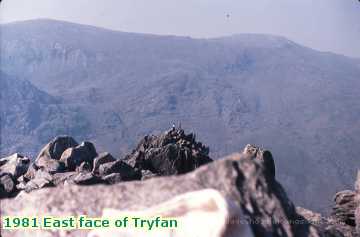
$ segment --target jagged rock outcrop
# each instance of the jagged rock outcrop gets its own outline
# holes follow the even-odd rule
[[[144,181],[138,181],[115,184],[111,186],[104,185],[88,186],[69,185],[47,189],[43,189],[30,193],[21,193],[15,200],[11,199],[3,200],[2,205],[4,215],[48,215],[52,216],[79,215],[100,216],[105,208],[110,208],[119,210],[140,211],[153,207],[169,200],[179,195],[198,190],[209,189],[217,190],[225,199],[234,203],[243,213],[255,236],[319,236],[323,234],[298,214],[280,184],[274,179],[269,176],[267,170],[260,161],[246,158],[244,154],[236,154],[205,165],[190,173],[184,175],[154,178]],[[88,231],[80,230],[66,232],[66,236],[86,236]],[[29,236],[29,232],[17,231],[11,233],[13,237],[20,236],[24,237]],[[43,231],[49,236],[59,236],[59,232],[49,232]],[[4,232],[4,237],[8,236],[9,232]]]
[[[335,204],[332,215],[338,220],[343,222],[348,225],[353,226],[355,226],[355,209],[357,208],[358,204],[356,200],[355,199],[356,191],[346,190],[336,193],[336,194],[334,198]]]
[[[260,161],[264,166],[271,177],[275,178],[275,174],[276,172],[275,167],[275,163],[272,156],[271,152],[267,150],[264,150],[254,145],[249,144],[247,145],[246,145],[243,151],[244,156],[247,158],[252,159],[256,159]]]
[[[357,236],[354,230],[354,228],[348,225],[343,222],[338,222],[340,221],[333,217],[325,217],[320,214],[307,209],[301,207],[297,207],[296,209],[298,213],[304,217],[308,222],[315,226],[322,235],[320,236],[339,237],[352,237]]]
[[[332,214],[328,217],[324,217],[319,214],[303,208],[298,207],[296,211],[302,215],[310,222],[314,224],[321,232],[325,233],[330,236],[343,236],[347,237],[360,236],[359,228],[360,222],[360,209],[359,211],[360,201],[359,189],[360,171],[355,186],[355,191],[347,190],[341,191],[335,194],[334,199],[335,203],[332,210]]]
[[[15,162],[4,162],[9,160],[20,159],[19,155],[13,158],[1,158],[4,169],[8,170],[12,169],[14,183],[15,188],[10,191],[13,193],[23,190],[28,192],[45,187],[61,185],[65,183],[84,185],[88,185],[100,183],[113,184],[119,182],[137,180],[144,180],[157,176],[187,173],[202,165],[212,161],[208,156],[209,149],[199,142],[196,142],[194,134],[185,134],[184,130],[180,129],[173,129],[157,136],[146,136],[134,151],[124,159],[120,160],[115,159],[112,155],[106,152],[98,154],[94,145],[90,142],[83,142],[79,145],[77,141],[71,137],[67,136],[59,136],[55,138],[42,149],[34,162],[30,166],[28,158],[21,157],[23,163],[27,161],[26,165],[9,166]],[[14,176],[15,166],[19,170]]]
[[[134,151],[123,159],[116,159],[108,153],[97,153],[94,145],[89,142],[78,143],[71,137],[57,137],[43,148],[34,163],[29,164],[29,159],[17,154],[0,159],[0,198],[6,198],[18,195],[15,199],[2,199],[2,215],[72,216],[85,215],[100,217],[104,208],[111,208],[120,211],[135,211],[141,213],[147,213],[155,208],[167,206],[164,210],[177,210],[182,206],[184,213],[180,215],[185,221],[193,215],[193,210],[202,210],[207,205],[206,196],[200,203],[186,197],[181,204],[170,200],[180,200],[183,196],[196,198],[191,193],[198,190],[211,189],[222,197],[215,200],[223,200],[223,207],[232,204],[231,212],[213,212],[214,218],[241,216],[245,218],[254,236],[349,237],[356,236],[356,228],[359,228],[360,218],[359,202],[360,173],[356,186],[356,191],[343,191],[336,194],[333,216],[325,217],[306,209],[295,207],[280,184],[276,181],[275,164],[271,152],[248,144],[241,153],[232,155],[214,162],[208,157],[209,149],[195,140],[195,134],[186,135],[182,129],[173,129],[158,136],[147,136],[142,140]],[[225,228],[225,232],[219,232],[213,237],[227,237],[240,236],[241,228],[232,236],[229,231],[235,228],[225,224],[217,229]],[[15,231],[17,232],[4,232],[3,236],[33,236],[34,232]],[[87,236],[87,231],[76,230],[65,233],[65,236]],[[48,232],[44,230],[38,234],[49,236],[60,236],[59,232]],[[179,237],[187,229],[178,229]],[[202,230],[202,234],[208,236],[206,230]],[[125,234],[116,232],[114,236]],[[40,189],[35,192],[30,192],[36,189]],[[103,236],[102,231],[99,236]]]
[[[136,149],[129,155],[125,157],[125,161],[136,169],[139,170],[147,170],[154,174],[161,176],[166,175],[184,174],[212,161],[212,159],[208,157],[209,153],[209,148],[205,146],[200,142],[196,141],[195,134],[185,134],[184,130],[172,128],[174,129],[170,130],[159,136],[145,136],[138,145]]]

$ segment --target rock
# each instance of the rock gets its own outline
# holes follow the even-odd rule
[[[89,172],[87,173],[80,173],[75,176],[73,180],[74,182],[75,183],[81,185],[89,185],[101,183],[103,182],[101,178],[98,177],[93,175],[93,174]]]
[[[59,136],[56,137],[42,148],[34,163],[33,170],[29,171],[33,173],[26,174],[26,178],[30,178],[34,176],[34,170],[42,169],[42,170],[53,174],[65,171],[65,166],[63,162],[59,162],[61,156],[65,150],[71,147],[77,146],[78,144],[72,137],[66,136]]]
[[[175,228],[166,228],[149,230],[145,228],[118,228],[111,231],[105,230],[94,230],[89,233],[87,237],[106,237],[110,236],[117,237],[149,237],[166,236],[189,237],[205,236],[210,237],[249,237],[254,236],[250,228],[239,207],[233,202],[224,198],[218,191],[210,189],[206,189],[200,191],[190,192],[177,196],[168,201],[141,211],[133,211],[105,209],[102,216],[108,218],[122,216],[139,216],[151,219],[155,216],[159,216],[165,218],[175,219],[179,225]]]
[[[336,219],[345,223],[351,226],[355,226],[355,209],[357,208],[358,204],[355,199],[356,192],[354,191],[346,190],[337,193],[334,198],[335,203],[332,214]]]
[[[113,173],[108,175],[107,175],[103,177],[102,178],[103,181],[108,184],[114,184],[124,181],[122,178],[121,174],[119,173]]]
[[[90,163],[86,162],[82,162],[80,166],[76,168],[76,172],[81,173],[85,173],[90,172],[92,171],[92,167]]]
[[[121,179],[122,181],[139,180],[141,179],[141,173],[137,172],[130,166],[121,160],[117,160],[117,161],[110,162],[100,165],[99,170],[99,175],[102,176],[106,176],[115,173],[117,173],[121,175]]]
[[[110,153],[105,152],[100,154],[94,159],[93,165],[93,169],[92,172],[94,173],[98,173],[98,170],[99,166],[105,163],[112,162],[116,160]]]
[[[0,177],[0,199],[2,198],[6,198],[11,196],[14,191],[15,187],[14,176],[13,178],[12,174],[1,174]]]
[[[35,165],[35,169],[41,169],[50,173],[51,174],[57,173],[65,171],[65,167],[64,163],[59,161],[64,151],[69,148],[77,146],[78,144],[72,137],[66,136],[58,136],[42,148],[34,163]],[[31,173],[26,176],[31,177]]]
[[[144,180],[152,178],[157,176],[157,175],[153,173],[149,170],[141,170],[141,180]]]
[[[56,137],[49,143],[44,147],[43,147],[38,156],[37,159],[41,157],[45,157],[49,159],[59,160],[60,159],[63,152],[69,148],[78,146],[78,144],[72,137],[68,136],[60,136]]]
[[[44,156],[43,157],[39,157],[35,162],[37,169],[42,169],[40,170],[46,171],[51,174],[59,173],[67,171],[66,170],[65,165],[64,163],[54,159],[50,159]]]
[[[196,142],[195,135],[192,134],[186,135],[183,129],[174,129],[158,136],[145,136],[134,151],[124,159],[128,164],[139,170],[149,170],[153,173],[160,176],[182,174],[192,171],[197,168],[212,161],[213,160],[208,157],[209,149],[199,142]]]
[[[94,159],[97,155],[96,150],[93,144],[89,142],[84,142],[79,145],[75,147],[69,148],[63,152],[61,156],[60,161],[64,163],[68,171],[72,171],[76,170],[76,167],[80,166],[82,162],[87,162],[91,164],[92,164]]]
[[[46,187],[50,187],[54,186],[53,179],[53,178],[48,172],[40,170],[38,170],[35,175],[35,177],[28,182],[26,184],[24,189],[26,192],[30,192],[34,190],[39,189]]]
[[[30,159],[17,153],[13,154],[13,155],[3,158],[0,159],[0,174],[2,173],[6,173],[10,174],[16,179],[27,172],[28,169],[30,164]]]
[[[276,170],[275,169],[275,164],[274,160],[270,151],[264,150],[254,145],[247,144],[249,145],[246,145],[243,151],[244,156],[251,159],[256,159],[263,163],[265,168],[266,168],[271,177],[275,177]]]
[[[328,218],[324,217],[320,214],[306,209],[305,208],[297,207],[296,209],[297,213],[301,215],[310,223],[315,226],[322,235],[320,236],[331,237],[349,237],[356,236],[353,228],[352,227],[340,222],[332,217]]]
[[[39,168],[40,167],[37,167],[35,163],[34,163],[30,164],[30,165],[26,173],[22,176],[25,182],[26,180],[26,182],[34,178],[36,173]]]
[[[226,199],[240,207],[245,217],[251,224],[251,228],[255,236],[303,236],[307,237],[324,236],[316,227],[308,223],[302,216],[297,213],[293,204],[288,198],[280,184],[274,179],[269,176],[267,170],[260,161],[253,159],[244,159],[244,154],[236,154],[203,166],[188,174],[176,176],[161,177],[142,181],[127,182],[110,185],[81,186],[71,185],[39,190],[33,193],[19,195],[16,199],[5,199],[2,203],[2,215],[23,216],[31,215],[40,216],[70,216],[87,215],[93,217],[99,217],[103,208],[108,208],[120,210],[139,211],[158,205],[182,194],[203,189],[215,189]],[[89,232],[82,230],[68,231],[66,236],[86,236]],[[19,236],[24,237],[29,236],[29,232],[17,230],[10,233],[15,237]],[[50,232],[47,230],[31,232],[32,237],[35,233],[42,236]]]
[[[74,177],[79,173],[75,172],[65,172],[63,173],[57,173],[53,175],[52,174],[53,181],[52,181],[55,186],[63,184],[67,181],[71,182],[72,183],[74,179]]]

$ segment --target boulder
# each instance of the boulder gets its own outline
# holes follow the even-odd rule
[[[15,185],[14,178],[11,174],[6,174],[4,173],[0,175],[0,199],[10,197],[13,193],[15,189]]]
[[[236,154],[203,166],[190,173],[183,175],[154,178],[143,181],[125,182],[112,185],[101,185],[89,186],[67,185],[51,189],[42,189],[32,193],[19,195],[16,199],[5,199],[2,203],[3,215],[70,216],[87,215],[91,217],[100,217],[105,207],[118,210],[141,211],[160,205],[180,195],[199,190],[210,189],[216,190],[227,200],[240,209],[249,222],[254,236],[306,236],[325,236],[315,226],[308,223],[305,218],[297,213],[293,204],[287,196],[281,185],[274,179],[269,176],[267,170],[261,162],[255,159],[244,159],[244,154]],[[49,230],[40,230],[32,232],[17,230],[10,233],[15,237],[19,236],[24,237],[36,234],[44,236],[50,232]],[[84,230],[67,231],[67,236],[87,236],[88,231]]]
[[[16,179],[22,175],[26,173],[30,165],[30,159],[17,153],[13,154],[13,155],[3,158],[0,159],[0,174],[2,173],[6,173],[11,174],[14,179]]]
[[[72,137],[66,136],[57,136],[53,140],[43,147],[35,160],[34,164],[35,169],[41,169],[50,173],[51,174],[57,173],[65,171],[65,167],[64,163],[59,161],[64,151],[69,148],[77,146],[78,144]],[[31,177],[31,174],[27,174],[26,176]]]
[[[99,170],[99,175],[102,176],[106,176],[115,173],[117,173],[121,175],[121,180],[124,181],[137,180],[141,179],[141,173],[137,172],[130,166],[121,160],[117,160],[117,161],[110,162],[100,165]]]
[[[87,162],[93,165],[93,161],[97,154],[96,150],[94,146],[91,142],[84,142],[79,145],[78,146],[66,149],[61,156],[60,161],[64,163],[68,171],[75,171],[76,167],[80,166],[82,162]]]
[[[93,168],[92,172],[94,173],[98,173],[98,169],[100,165],[110,162],[112,162],[116,160],[111,154],[107,152],[103,152],[96,157],[93,162]]]
[[[68,136],[58,136],[53,139],[53,140],[43,147],[38,156],[37,159],[41,157],[45,157],[51,159],[58,160],[60,159],[63,152],[69,148],[78,146],[78,143],[72,137]]]

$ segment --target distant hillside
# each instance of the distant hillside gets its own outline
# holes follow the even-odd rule
[[[0,105],[1,131],[0,136],[1,140],[0,151],[1,155],[9,154],[18,151],[28,154],[34,155],[40,145],[47,142],[45,140],[58,134],[74,133],[80,136],[84,136],[86,134],[88,127],[87,119],[83,117],[79,109],[70,105],[62,105],[61,100],[50,95],[36,88],[29,82],[9,76],[0,71],[0,83],[1,87],[0,94]]]
[[[352,187],[356,169],[360,167],[360,161],[357,157],[360,151],[360,61],[333,54],[318,52],[280,37],[265,35],[241,35],[207,40],[181,37],[146,35],[111,31],[94,27],[49,20],[35,20],[1,25],[2,38],[1,51],[1,70],[12,76],[28,80],[35,86],[50,95],[39,96],[44,100],[48,97],[60,99],[60,109],[55,113],[46,113],[35,127],[30,127],[19,136],[17,128],[34,118],[29,105],[22,103],[21,113],[13,113],[17,119],[2,125],[7,132],[2,144],[20,144],[4,151],[8,153],[39,150],[44,140],[48,141],[57,129],[67,132],[81,140],[88,139],[96,142],[97,146],[118,156],[133,148],[136,141],[145,134],[158,132],[163,128],[180,121],[185,129],[193,129],[197,134],[211,149],[210,156],[215,158],[240,149],[247,143],[261,144],[272,151],[279,167],[278,179],[285,186],[294,202],[316,210],[324,210],[331,201],[331,197],[336,191]],[[3,102],[3,107],[8,107],[14,100]],[[52,118],[57,122],[50,124],[47,117]],[[59,129],[69,126],[74,129]],[[9,112],[5,112],[3,116],[8,117]],[[18,90],[15,84],[12,90]]]

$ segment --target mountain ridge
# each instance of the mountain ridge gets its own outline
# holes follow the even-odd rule
[[[106,150],[118,156],[125,154],[134,147],[136,141],[145,134],[155,134],[174,123],[181,122],[183,127],[195,131],[199,138],[211,147],[211,156],[216,158],[236,151],[249,143],[258,144],[271,150],[277,158],[280,169],[279,178],[295,201],[314,210],[326,210],[330,202],[329,197],[338,190],[351,186],[359,163],[357,159],[360,129],[358,118],[360,112],[359,93],[360,64],[354,59],[316,51],[284,40],[280,43],[266,40],[259,36],[251,37],[244,35],[241,41],[238,37],[226,39],[193,39],[185,37],[150,36],[92,29],[90,33],[75,23],[58,28],[49,23],[48,30],[32,30],[38,27],[36,20],[5,29],[2,24],[1,70],[10,75],[28,80],[36,87],[50,95],[61,99],[61,109],[56,117],[68,117],[65,127],[70,126],[72,115],[80,115],[71,134],[80,140],[91,140],[102,150]],[[20,153],[38,149],[45,144],[37,141],[37,133],[35,129],[26,139],[35,138],[36,148],[23,147]],[[86,129],[82,129],[82,120],[87,121]],[[21,136],[15,139],[21,145]],[[64,122],[56,122],[59,127]]]

